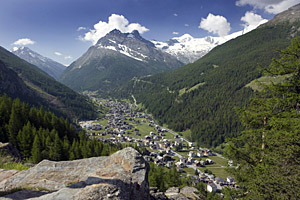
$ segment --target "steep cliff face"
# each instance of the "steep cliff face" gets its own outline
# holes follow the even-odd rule
[[[7,191],[19,187],[29,188],[28,190],[22,191],[4,197],[1,199],[18,199],[25,196],[29,199],[47,200],[52,199],[77,199],[75,200],[98,199],[150,199],[148,181],[149,166],[138,152],[132,148],[126,148],[115,153],[109,157],[98,157],[72,161],[56,162],[45,160],[34,167],[17,173],[10,173],[6,170],[0,172],[0,178],[3,172],[5,179],[0,180],[0,191]],[[43,188],[43,192],[34,191],[34,188]]]

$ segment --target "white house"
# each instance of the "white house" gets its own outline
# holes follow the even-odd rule
[[[195,147],[195,145],[191,142],[189,142],[189,147]]]
[[[188,155],[190,157],[196,157],[196,154],[192,151],[190,151]]]
[[[204,155],[202,151],[198,151],[197,154],[198,157],[203,157]]]
[[[211,183],[207,185],[207,191],[210,192],[216,192],[217,190],[217,186],[213,183]]]
[[[233,184],[234,182],[234,178],[229,176],[228,176],[226,180],[228,184]]]

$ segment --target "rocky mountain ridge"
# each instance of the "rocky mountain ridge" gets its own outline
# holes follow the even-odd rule
[[[125,55],[140,61],[144,62],[148,62],[149,60],[153,60],[165,63],[168,67],[172,68],[176,68],[176,59],[167,53],[163,53],[156,49],[153,43],[141,37],[138,31],[135,30],[131,33],[121,33],[119,30],[115,29],[109,33],[104,37],[99,39],[99,40],[95,46],[98,48],[110,49],[121,53]]]
[[[65,66],[49,58],[43,56],[34,51],[27,47],[23,47],[17,48],[15,47],[12,52],[13,53],[19,57],[34,65],[38,67],[48,74],[49,75],[56,79],[60,78],[59,77],[63,72],[66,68]]]
[[[300,15],[300,4],[298,4],[296,5],[291,7],[285,11],[282,12],[278,14],[266,24],[262,25],[263,26],[272,26],[276,25],[280,23],[284,23],[288,22],[288,23],[292,24],[299,21]]]
[[[99,40],[96,45],[89,48],[87,52],[69,66],[64,72],[60,78],[60,81],[75,90],[80,91],[88,90],[91,91],[97,90],[104,92],[108,90],[122,85],[133,78],[150,75],[171,70],[179,67],[183,65],[183,63],[167,53],[163,52],[156,48],[153,43],[141,37],[137,31],[133,31],[132,33],[122,33],[118,30],[115,29]]]

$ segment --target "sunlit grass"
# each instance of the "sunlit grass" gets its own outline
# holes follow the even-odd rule
[[[1,156],[0,159],[0,169],[16,170],[20,170],[19,171],[28,169],[31,167],[26,166],[23,164],[19,162],[17,162],[9,161],[9,159],[3,156]]]

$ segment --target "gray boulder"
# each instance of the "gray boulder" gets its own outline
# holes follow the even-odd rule
[[[75,200],[92,199],[150,199],[148,180],[149,165],[145,162],[143,158],[135,149],[129,147],[115,153],[109,157],[97,157],[71,161],[56,162],[45,160],[30,169],[22,171],[7,179],[0,181],[0,191],[7,191],[17,187],[38,188],[42,190],[51,192],[34,198],[26,198],[29,199],[37,199],[41,200],[58,199],[77,199]]]

